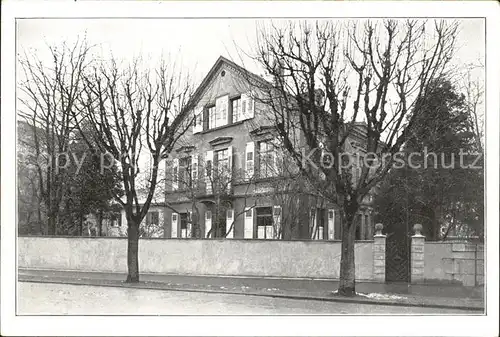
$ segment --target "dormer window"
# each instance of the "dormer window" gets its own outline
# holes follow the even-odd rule
[[[215,128],[216,126],[216,117],[217,119],[216,113],[216,109],[215,105],[208,107],[208,128],[211,129]]]
[[[239,96],[231,101],[232,113],[232,122],[235,123],[241,120],[241,111],[240,107],[241,105],[241,99]]]

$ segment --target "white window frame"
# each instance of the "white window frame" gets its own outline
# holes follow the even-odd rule
[[[207,107],[208,125],[208,129],[212,129],[216,128],[217,122],[216,124],[217,117],[217,113],[216,106],[214,105]]]
[[[242,120],[241,115],[241,97],[238,97],[231,100],[232,119],[232,123],[234,123],[238,122]],[[235,110],[234,108],[234,102],[239,102]]]

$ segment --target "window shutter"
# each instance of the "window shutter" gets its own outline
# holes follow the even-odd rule
[[[172,175],[172,190],[174,190],[174,191],[178,189],[179,171],[179,162],[178,158],[174,158],[173,160]]]
[[[310,211],[310,215],[311,219],[310,220],[311,222],[312,234],[311,238],[314,240],[317,240],[318,238],[317,224],[317,210],[314,208],[313,207]]]
[[[241,121],[245,119],[245,117],[243,115],[243,101],[244,95],[241,95],[240,100],[239,98],[238,111],[238,121]],[[234,123],[234,120],[233,121]]]
[[[196,186],[197,185],[198,177],[198,155],[196,154],[194,154],[191,159],[192,161],[192,167],[191,171],[192,177],[191,176],[192,182],[192,186]]]
[[[244,223],[244,238],[247,239],[252,239],[253,237],[253,230],[254,228],[253,223],[254,225],[253,216],[253,209],[252,209],[248,207],[245,208]]]
[[[208,130],[210,127],[210,118],[209,109],[205,108],[203,110],[203,130]]]
[[[172,238],[176,238],[178,237],[177,233],[178,227],[178,217],[179,217],[178,213],[172,213],[172,219],[171,236]]]
[[[255,148],[254,142],[250,142],[246,144],[245,163],[245,179],[249,179],[253,178],[254,174],[254,160],[255,155],[254,146]]]
[[[199,132],[203,131],[203,113],[204,115],[203,107],[196,107],[194,111],[193,134],[199,133]]]
[[[334,240],[335,236],[334,237],[335,231],[335,210],[333,209],[329,209],[328,212],[328,240]]]
[[[271,225],[272,226],[268,226],[264,227],[266,228],[266,239],[273,239],[273,226]]]
[[[208,238],[208,235],[210,230],[212,226],[212,214],[210,210],[209,210],[205,212],[205,237]]]
[[[225,95],[225,96],[217,98],[216,101],[217,118],[216,119],[216,127],[227,125],[229,121],[229,95]]]
[[[274,226],[275,232],[274,230],[275,236],[274,238],[278,239],[278,235],[281,231],[281,219],[282,207],[278,205],[275,205],[273,208],[273,216]]]
[[[188,210],[188,214],[187,231],[186,236],[187,238],[191,238],[192,236],[192,211],[190,210]]]
[[[206,189],[206,193],[208,194],[212,194],[212,183],[213,163],[213,151],[207,151],[206,153],[205,164],[206,176],[205,174]]]
[[[241,120],[253,118],[254,116],[254,101],[251,96],[247,93],[245,93],[241,95]]]
[[[228,154],[228,170],[227,175],[228,179],[228,183],[227,185],[229,190],[231,190],[232,186],[233,172],[233,147],[231,146],[229,146],[227,150]]]
[[[234,210],[232,209],[228,209],[226,212],[226,231],[230,229],[230,228],[232,229],[227,234],[226,238],[233,238],[234,236],[234,226],[231,228],[232,225],[233,225],[234,217]]]
[[[254,118],[255,110],[255,102],[253,98],[251,97],[249,97],[248,102],[248,113],[247,111],[248,117],[249,119]]]
[[[275,142],[272,142],[273,150],[271,154],[272,158],[272,176],[279,176],[280,174],[278,164],[278,155],[277,150],[278,152],[278,148],[275,144]]]

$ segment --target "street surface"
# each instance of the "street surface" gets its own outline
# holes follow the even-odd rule
[[[27,314],[92,315],[120,314],[128,315],[241,315],[292,314],[296,315],[305,314],[465,314],[469,315],[474,313],[456,309],[445,309],[375,305],[318,301],[260,297],[245,295],[215,294],[173,291],[122,288],[23,282],[19,282],[17,308],[19,315]]]

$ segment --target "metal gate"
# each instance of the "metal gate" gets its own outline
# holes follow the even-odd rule
[[[392,235],[388,235],[386,242],[386,282],[410,282],[410,239],[405,235],[398,235],[395,233]]]

